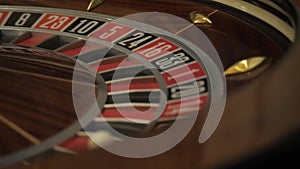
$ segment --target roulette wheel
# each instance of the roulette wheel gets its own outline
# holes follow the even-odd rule
[[[298,15],[295,4],[290,1],[241,0],[231,1],[222,0],[206,1],[154,1],[140,2],[128,0],[124,1],[62,1],[46,1],[42,0],[30,1],[1,1],[0,13],[1,33],[1,90],[1,133],[5,133],[1,139],[1,165],[10,168],[77,168],[81,167],[140,168],[212,168],[225,166],[253,156],[274,146],[298,130],[299,124],[297,101],[300,95],[298,88],[299,78],[295,74],[299,68],[297,67]],[[107,133],[98,133],[97,130],[107,130],[103,124],[103,119],[120,132],[139,137],[145,137],[171,126],[178,115],[178,109],[169,107],[176,107],[178,90],[180,85],[186,90],[180,89],[180,106],[187,109],[200,112],[192,129],[182,141],[172,149],[160,155],[142,159],[127,158],[111,154],[103,147],[88,151],[83,151],[94,146],[89,137],[100,134],[100,141],[110,137],[114,143],[117,139]],[[223,72],[213,71],[221,68],[217,66],[221,62],[226,77],[228,94],[224,112],[218,128],[209,140],[199,144],[198,137],[205,127],[210,117],[207,109],[222,108],[223,101],[218,104],[211,102],[215,92],[226,88],[222,79]],[[182,27],[176,27],[176,22],[168,31],[164,31],[165,26],[170,27],[170,22],[164,18],[154,23],[148,17],[134,18],[130,14],[155,11],[167,13],[186,19],[190,23]],[[193,42],[201,35],[188,32],[188,36],[193,38],[186,40],[180,36],[191,25],[204,32],[207,38]],[[161,107],[162,92],[167,93],[166,110],[151,122],[152,118]],[[216,65],[211,63],[202,57],[198,58],[194,54],[210,56]],[[101,110],[100,116],[89,110],[95,107]],[[137,114],[141,111],[151,112],[149,116]],[[92,8],[92,13],[82,12],[87,7]],[[129,82],[125,81],[132,74],[136,76]],[[79,131],[83,127],[90,135]],[[131,53],[137,53],[143,57],[132,56]],[[127,115],[126,120],[117,110]],[[74,101],[84,106],[76,107]],[[212,57],[216,52],[220,59]],[[83,113],[75,113],[78,107]],[[80,155],[68,155],[82,151]],[[76,94],[75,90],[79,90],[82,94]],[[148,66],[149,61],[155,69]],[[197,45],[203,49],[198,51]]]

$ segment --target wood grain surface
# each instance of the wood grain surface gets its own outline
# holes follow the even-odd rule
[[[1,89],[1,114],[5,117],[33,135],[41,141],[42,141],[56,134],[70,124],[75,121],[76,117],[72,108],[72,101],[70,93],[71,85],[73,83],[67,82],[61,82],[54,79],[56,77],[60,77],[64,79],[72,79],[72,69],[66,70],[60,68],[50,64],[46,65],[41,62],[34,62],[34,56],[28,55],[23,56],[18,53],[6,53],[2,51],[0,59]],[[72,68],[74,63],[70,62],[65,65],[68,65]],[[34,75],[45,75],[38,77]],[[62,114],[52,112],[63,112]],[[53,58],[52,63],[56,60]],[[54,71],[47,71],[50,69]],[[58,104],[65,102],[65,104]],[[17,139],[11,139],[17,141]]]
[[[0,156],[10,155],[19,151],[40,143],[54,136],[67,128],[72,126],[78,119],[73,106],[72,87],[72,81],[75,61],[55,53],[49,51],[43,53],[45,55],[30,53],[28,48],[18,48],[18,50],[11,50],[14,46],[1,45],[0,62],[0,95],[1,105],[0,103],[1,117],[1,133],[5,134],[0,140],[1,147],[0,152]],[[87,71],[83,69],[80,77],[88,79],[89,75]],[[81,84],[87,86],[92,84]],[[78,129],[81,129],[78,124]]]
[[[239,161],[273,146],[279,141],[287,137],[292,133],[299,130],[300,126],[300,119],[298,102],[300,99],[300,79],[296,72],[300,72],[299,44],[281,57],[284,51],[274,44],[275,43],[262,33],[254,29],[249,29],[252,25],[246,25],[220,12],[216,17],[224,17],[233,23],[224,25],[223,31],[225,32],[233,29],[238,30],[242,28],[254,33],[259,33],[261,38],[251,38],[249,42],[254,49],[236,57],[229,57],[228,51],[237,50],[241,49],[240,54],[244,52],[243,47],[240,42],[248,40],[247,35],[241,35],[242,33],[236,35],[230,34],[230,37],[237,39],[236,44],[229,44],[232,48],[228,46],[225,47],[221,44],[227,44],[220,36],[216,36],[215,29],[211,30],[207,30],[203,29],[213,40],[216,47],[223,55],[221,56],[225,66],[248,55],[254,55],[258,51],[267,51],[266,55],[277,58],[278,62],[272,66],[269,70],[256,79],[247,82],[240,86],[228,89],[227,101],[223,117],[218,128],[212,137],[205,143],[199,144],[197,140],[203,124],[204,115],[200,115],[198,121],[186,138],[174,148],[161,155],[149,158],[137,159],[126,158],[111,154],[102,149],[86,152],[76,156],[60,154],[52,151],[39,155],[34,158],[29,160],[30,164],[26,165],[18,164],[8,167],[12,169],[16,168],[57,169],[89,168],[132,169],[183,169],[212,168],[219,167]],[[183,18],[188,19],[188,12],[201,9],[205,12],[211,12],[213,9],[189,1],[177,0],[170,1],[164,0],[134,1],[132,0],[108,0],[103,4],[92,11],[115,16],[122,16],[138,12],[151,11],[159,11],[174,14]],[[60,8],[79,10],[84,11],[88,5],[88,0],[65,0],[63,4],[61,0],[14,0],[8,1],[4,0],[0,0],[0,4],[5,5],[19,5]],[[41,88],[41,90],[48,90],[44,87],[37,84],[33,88]],[[4,126],[0,126],[1,133],[9,130]],[[1,84],[6,84],[8,88],[10,83],[6,82],[1,78]],[[300,0],[295,0],[295,3],[300,6]],[[61,91],[57,96],[63,95],[65,91]],[[2,72],[1,77],[8,76]],[[14,80],[18,80],[18,76],[14,76]],[[7,139],[14,136],[8,135]],[[57,100],[60,102],[61,96]],[[17,92],[12,95],[18,95]],[[32,87],[30,90],[34,91]]]

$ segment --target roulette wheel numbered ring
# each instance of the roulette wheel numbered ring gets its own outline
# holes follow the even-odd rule
[[[239,10],[234,6],[226,3],[226,1],[213,1],[208,4],[205,0],[200,2],[206,4],[219,10],[208,18],[213,21],[214,25],[206,27],[200,24],[200,28],[208,37],[216,48],[221,57],[225,69],[229,69],[234,64],[242,60],[242,64],[246,61],[251,62],[247,59],[257,55],[267,56],[267,58],[271,58],[272,62],[277,62],[293,43],[298,41],[277,29],[267,21],[244,11]],[[76,57],[78,51],[85,51],[93,50],[93,44],[88,44],[86,49],[82,49],[82,42],[89,33],[93,32],[93,26],[96,28],[104,26],[97,20],[100,18],[94,18],[87,14],[85,15],[80,12],[75,16],[75,11],[66,17],[61,14],[60,10],[53,9],[49,12],[41,12],[40,17],[38,12],[31,12],[38,8],[32,8],[32,10],[24,14],[17,12],[22,9],[13,12],[14,18],[18,18],[15,20],[0,20],[4,28],[2,32],[2,44],[4,39],[5,43],[12,45],[32,46],[68,55],[72,57]],[[285,15],[288,13],[288,17],[290,24],[294,29],[297,35],[297,16],[294,10],[287,11],[291,6],[289,1],[285,2],[277,1],[270,6],[275,5],[283,7],[279,11]],[[238,83],[245,85],[245,81],[240,79],[251,79],[257,75],[257,72],[251,70],[245,74],[234,69],[234,73],[230,79],[237,79]],[[116,56],[121,58],[126,52],[119,46],[111,49],[108,53],[111,56]],[[248,34],[236,32],[229,29],[235,26],[249,31]],[[223,27],[220,21],[222,17],[226,19],[232,27],[228,26],[230,28]],[[27,18],[36,18],[38,21],[32,23],[28,22]],[[103,75],[105,81],[110,80],[110,73]],[[261,4],[267,2],[263,1],[264,2],[255,4],[257,6],[261,5],[261,9],[268,10]],[[204,8],[203,13],[210,13],[211,8]],[[261,37],[261,41],[258,42],[256,38],[250,38],[254,35]],[[86,29],[80,29],[85,23],[89,23]],[[82,30],[73,34],[64,32]],[[247,43],[242,43],[245,38],[250,41]],[[254,4],[254,1],[245,2],[242,3]],[[258,71],[258,74],[263,73],[265,69]],[[39,33],[44,35],[39,40]],[[12,16],[11,12],[9,15],[4,13],[2,15]],[[91,61],[94,57],[90,57],[87,61]],[[105,63],[114,62],[113,59]],[[225,37],[231,37],[230,41]],[[44,10],[39,7],[40,12]],[[231,87],[231,83],[229,80],[229,87]],[[42,20],[48,17],[49,20]],[[135,131],[141,128],[134,128]],[[231,50],[232,46],[236,50]],[[251,42],[254,40],[257,44]],[[50,34],[55,35],[55,38]],[[51,14],[58,14],[54,16]],[[73,17],[74,20],[70,21]],[[152,89],[157,89],[157,87]],[[126,125],[132,127],[131,125]]]

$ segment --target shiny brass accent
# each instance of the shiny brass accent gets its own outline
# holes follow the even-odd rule
[[[98,146],[93,140],[89,139],[87,145],[88,150],[94,150],[99,148],[99,144]]]
[[[91,0],[88,7],[87,6],[87,11],[89,11],[93,9],[98,6],[104,2],[104,0]]]
[[[91,133],[87,135],[89,138],[87,144],[87,148],[90,150],[94,150],[99,148],[99,145],[108,145],[116,141],[117,140],[121,140],[118,138],[116,138],[112,136],[109,132],[101,130],[98,131],[93,133]]]
[[[267,69],[270,65],[272,60],[269,58],[262,56],[255,56],[257,57],[253,57],[243,60],[242,60],[234,64],[225,71],[224,74],[225,74],[227,79],[230,80],[245,80],[253,78],[260,74]]]
[[[193,23],[196,24],[203,26],[204,24],[204,26],[208,26],[212,25],[212,21],[208,18],[209,17],[204,15],[199,11],[195,11],[190,13],[190,17]]]

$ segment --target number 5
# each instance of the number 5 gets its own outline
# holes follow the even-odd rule
[[[103,34],[99,36],[99,38],[104,39],[106,39],[115,34],[118,30],[123,29],[121,26],[116,26],[114,27],[109,30],[110,32],[103,33]]]

